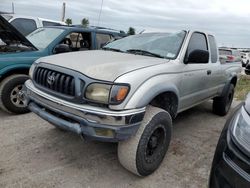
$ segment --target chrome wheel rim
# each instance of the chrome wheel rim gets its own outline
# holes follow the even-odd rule
[[[17,107],[18,107],[22,108],[27,106],[26,99],[25,101],[23,90],[22,92],[23,86],[24,85],[17,85],[11,92],[10,98],[12,103]]]

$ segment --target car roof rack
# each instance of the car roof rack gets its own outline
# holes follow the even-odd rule
[[[85,29],[88,29],[101,30],[115,32],[123,34],[125,34],[125,32],[121,30],[118,30],[110,28],[103,27],[97,26],[90,26]],[[82,25],[78,24],[76,25],[71,25],[68,27],[82,27]]]

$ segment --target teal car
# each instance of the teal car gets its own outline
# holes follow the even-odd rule
[[[109,42],[126,36],[123,32],[102,28],[88,28],[74,27],[58,26],[39,28],[26,37],[21,34],[0,15],[0,108],[7,112],[18,114],[27,113],[28,111],[25,100],[21,91],[23,84],[28,78],[29,69],[32,63],[39,58],[42,57],[60,53],[79,51],[92,50],[100,49],[105,44]]]

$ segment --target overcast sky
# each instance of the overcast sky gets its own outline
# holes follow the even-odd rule
[[[211,32],[216,35],[219,45],[226,45],[232,47],[250,47],[250,0],[190,0],[104,0],[103,9],[101,17],[100,26],[104,26],[127,31],[128,27],[131,26],[135,28],[138,33],[144,29],[149,32],[154,31],[171,31],[187,29],[199,29]],[[62,9],[62,3],[66,1],[66,18],[72,18],[74,24],[79,24],[81,19],[85,17],[89,19],[91,25],[97,25],[98,21],[99,12],[102,0],[60,0],[13,0],[15,7],[15,13],[25,15],[35,16],[58,20],[61,19]],[[11,11],[11,0],[0,0],[0,11]]]

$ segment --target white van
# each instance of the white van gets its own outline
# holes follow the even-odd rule
[[[40,27],[49,26],[66,25],[64,22],[52,20],[42,18],[27,16],[23,16],[15,14],[2,14],[3,17],[10,23],[21,33],[25,36],[26,36],[35,30]]]
[[[242,62],[242,66],[245,67],[250,61],[250,53],[245,52],[241,52]]]

